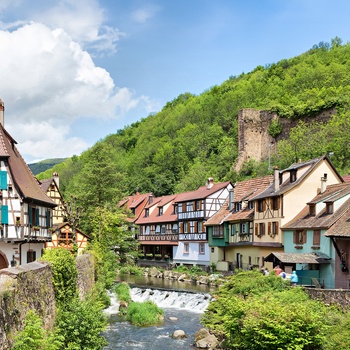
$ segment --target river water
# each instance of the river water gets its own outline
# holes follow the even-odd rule
[[[123,276],[122,280],[126,280],[131,285],[131,296],[134,301],[142,301],[151,300],[163,309],[165,313],[165,320],[160,326],[140,327],[134,326],[122,320],[117,314],[119,307],[118,302],[114,294],[110,293],[111,301],[111,306],[105,311],[109,316],[109,326],[104,335],[109,345],[104,348],[104,350],[124,349],[127,350],[139,350],[143,349],[152,350],[179,350],[194,349],[193,345],[195,333],[202,327],[200,319],[211,298],[209,293],[213,290],[206,286],[201,286],[169,281],[155,278],[148,278],[131,276]],[[181,340],[172,338],[173,331],[180,329],[186,332],[187,338]]]

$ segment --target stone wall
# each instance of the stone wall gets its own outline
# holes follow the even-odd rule
[[[15,267],[0,270],[0,350],[6,350],[10,349],[15,333],[23,329],[23,322],[29,309],[35,310],[39,316],[43,319],[44,329],[52,329],[55,321],[55,299],[54,288],[52,280],[52,270],[47,262],[35,262]],[[93,255],[89,254],[80,255],[76,260],[78,275],[78,289],[80,298],[83,299],[88,292],[93,288],[95,280],[95,268]]]
[[[9,268],[0,270],[0,349],[10,349],[13,338],[15,332],[23,329],[23,322],[28,311],[34,309],[43,320],[45,329],[52,329],[55,319],[55,302],[54,289],[52,281],[52,273],[51,269],[47,263],[34,262],[13,268]]]
[[[349,309],[350,305],[350,290],[337,289],[327,290],[329,289],[311,288],[305,288],[305,291],[309,294],[312,299],[315,299],[321,301],[327,305],[337,305],[341,306],[344,310]]]
[[[78,274],[78,282],[77,280],[79,295],[82,300],[92,289],[95,283],[95,269],[94,256],[91,254],[84,254],[77,257],[76,261]]]
[[[285,118],[281,118],[275,113],[246,108],[239,111],[238,118],[238,157],[233,168],[236,172],[240,170],[244,162],[252,159],[258,161],[258,162],[267,160],[270,154],[275,153],[279,141],[286,139],[289,137],[291,129],[297,125],[300,119],[293,120]],[[324,110],[324,111],[313,117],[308,117],[302,118],[302,121],[306,123],[315,122],[328,122],[330,119],[336,112],[335,108]],[[275,138],[269,135],[268,130],[272,120],[278,120],[282,127],[282,133]]]

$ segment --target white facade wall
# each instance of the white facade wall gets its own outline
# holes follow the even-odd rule
[[[173,261],[180,264],[202,265],[206,266],[210,266],[210,259],[209,246],[207,242],[201,242],[204,246],[205,254],[199,254],[199,244],[201,243],[195,242],[186,242],[180,241],[178,246],[173,246]],[[187,253],[184,252],[185,243],[189,243],[189,252]]]

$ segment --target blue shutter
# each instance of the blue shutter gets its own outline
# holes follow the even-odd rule
[[[4,224],[8,224],[8,205],[2,205],[1,208],[1,223]]]
[[[7,172],[5,171],[0,171],[0,190],[7,190]]]

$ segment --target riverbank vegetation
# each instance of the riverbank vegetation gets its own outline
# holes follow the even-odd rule
[[[48,332],[42,329],[42,321],[36,313],[31,311],[26,316],[25,325],[23,330],[17,334],[14,344],[14,349],[35,350],[98,350],[103,348],[107,344],[104,338],[101,334],[107,325],[107,320],[102,311],[109,302],[103,279],[98,280],[95,284],[93,289],[82,301],[78,295],[77,284],[77,271],[75,257],[71,252],[62,248],[46,250],[43,255],[42,260],[49,262],[52,270],[55,295],[56,311],[56,317],[53,332]]]
[[[215,300],[210,303],[202,319],[202,323],[221,340],[223,349],[250,350],[292,349],[325,350],[331,350],[337,348],[349,348],[349,339],[350,333],[349,328],[344,326],[349,324],[350,316],[349,312],[344,312],[332,306],[327,306],[323,303],[312,299],[299,287],[290,287],[289,282],[273,274],[265,276],[258,271],[246,271],[230,277],[228,281],[215,292]]]
[[[119,301],[119,302],[123,302],[123,307],[120,313],[129,322],[134,325],[139,326],[147,326],[156,325],[162,322],[164,318],[164,311],[151,301],[141,302],[133,302],[131,298],[129,285],[126,283],[118,283],[115,287],[115,292]]]

